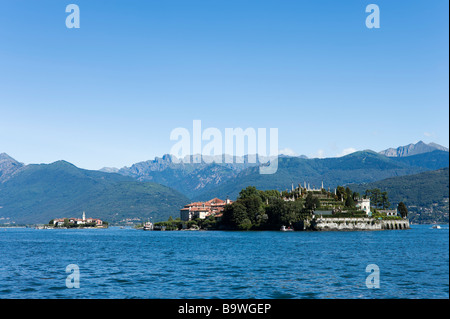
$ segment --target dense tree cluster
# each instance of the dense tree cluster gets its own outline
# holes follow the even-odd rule
[[[313,213],[321,215],[326,212],[325,216],[342,217],[365,217],[367,213],[356,205],[362,196],[357,192],[353,192],[349,187],[337,186],[335,194],[324,189],[311,191],[299,186],[291,191],[259,190],[255,187],[251,186],[241,190],[236,201],[225,206],[221,218],[216,218],[213,214],[205,219],[197,219],[184,222],[178,218],[174,221],[171,217],[167,222],[156,223],[155,226],[165,226],[167,230],[187,228],[232,230],[279,230],[282,225],[296,229],[303,229],[304,221],[313,217]],[[377,213],[376,208],[387,208],[391,205],[388,200],[387,192],[382,192],[378,189],[367,189],[364,195],[373,201],[375,208],[373,212]],[[407,208],[399,205],[399,211],[403,216],[407,216]],[[380,213],[379,217],[387,217]]]
[[[238,199],[232,204],[225,207],[221,223],[222,228],[245,230],[254,229],[279,229],[282,225],[295,227],[295,225],[311,214],[313,209],[320,207],[320,201],[316,198],[307,197],[304,202],[301,198],[294,201],[284,201],[281,194],[275,190],[262,191],[250,186],[240,192]]]
[[[371,202],[371,205],[376,208],[387,209],[391,206],[391,205],[388,198],[388,193],[385,191],[382,192],[379,188],[376,188],[372,189],[366,189],[365,194],[366,198],[370,198]]]

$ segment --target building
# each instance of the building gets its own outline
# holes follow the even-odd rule
[[[370,216],[371,215],[370,206],[370,199],[368,198],[361,198],[357,200],[356,207],[366,212],[366,214]]]
[[[222,200],[217,198],[215,198],[205,202],[195,202],[184,206],[180,211],[180,216],[181,220],[186,221],[192,220],[197,218],[204,219],[210,216],[221,217],[224,207],[228,204],[232,204],[232,201],[227,198],[226,200]]]
[[[64,221],[67,219],[69,223],[69,225],[75,225],[80,226],[82,225],[95,223],[96,226],[103,226],[103,221],[100,219],[90,218],[86,218],[85,216],[85,212],[83,212],[82,217],[81,219],[77,218],[59,218],[53,220],[53,225],[56,226],[64,226]]]
[[[393,209],[395,210],[379,210],[380,213],[385,214],[387,215],[385,216],[398,216],[398,214],[397,210]]]

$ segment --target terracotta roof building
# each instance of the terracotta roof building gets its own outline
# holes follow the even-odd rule
[[[215,198],[205,202],[195,202],[184,206],[180,211],[180,216],[181,220],[186,221],[192,220],[197,218],[204,219],[212,215],[212,216],[219,217],[224,208],[224,206],[228,204],[232,204],[232,201],[228,199],[224,200],[219,199]]]

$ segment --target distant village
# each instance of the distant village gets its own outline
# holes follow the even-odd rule
[[[97,218],[87,218],[84,211],[81,218],[56,218],[50,221],[48,225],[42,226],[40,227],[45,228],[53,227],[56,228],[106,228],[108,224]]]

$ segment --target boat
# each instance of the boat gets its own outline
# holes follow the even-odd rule
[[[143,229],[145,231],[153,230],[153,224],[150,222],[146,222],[145,224],[144,222]]]
[[[432,228],[435,229],[441,229],[441,226],[439,225],[433,225]]]
[[[280,231],[293,231],[292,227],[291,229],[290,227],[290,225],[287,229],[286,226],[282,225],[284,226],[281,226]]]

